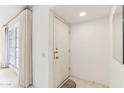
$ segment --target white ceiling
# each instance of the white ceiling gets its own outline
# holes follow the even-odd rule
[[[0,23],[4,25],[5,24],[12,18],[16,15],[23,9],[24,9],[25,5],[0,5]]]
[[[110,10],[112,6],[110,5],[57,5],[59,6],[54,6],[53,8],[53,12],[54,10],[55,14],[61,17],[70,24],[73,24],[78,23],[84,21],[86,21],[102,17],[108,16],[110,12]],[[82,17],[79,16],[80,12],[83,12],[84,10],[87,14],[86,16]]]
[[[55,6],[54,5],[53,10],[57,15],[61,17],[70,24],[73,24],[78,23],[84,21],[92,20],[93,19],[102,17],[107,16],[109,15],[110,11],[110,10],[112,6],[108,5],[57,5],[59,6]],[[25,5],[0,5],[0,22],[1,24],[5,24],[12,18],[17,14],[23,9],[25,9],[23,8],[27,6]],[[80,17],[79,14],[81,12],[83,11],[87,12],[87,15],[84,17]]]

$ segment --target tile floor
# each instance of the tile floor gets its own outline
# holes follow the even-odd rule
[[[12,69],[8,68],[2,69],[0,67],[0,88],[17,88],[18,82],[18,76]],[[94,82],[83,80],[80,79],[75,77],[70,77],[70,79],[74,80],[76,83],[76,88],[107,88],[109,87],[95,82]]]
[[[74,77],[70,77],[70,79],[74,80],[76,83],[76,88],[108,88],[108,86],[104,85],[94,82],[84,80]]]
[[[0,68],[0,88],[16,88],[18,83],[18,79],[17,75],[12,69],[8,68],[3,68],[5,69]]]

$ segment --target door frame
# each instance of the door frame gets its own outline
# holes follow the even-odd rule
[[[51,88],[55,88],[55,84],[54,71],[54,19],[55,17],[64,23],[69,26],[69,34],[70,32],[70,25],[63,19],[57,15],[51,10],[49,12],[49,17],[50,15],[49,20],[49,87]],[[70,68],[70,51],[69,53],[69,70]],[[69,51],[70,49],[70,33],[69,35]],[[70,75],[70,69],[69,71],[69,77]]]

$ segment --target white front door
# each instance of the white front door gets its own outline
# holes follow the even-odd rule
[[[69,75],[69,29],[68,25],[67,25],[55,17],[54,20],[54,83],[55,87],[58,87]]]

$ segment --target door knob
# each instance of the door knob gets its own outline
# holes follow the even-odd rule
[[[56,59],[59,59],[59,57],[56,57]]]
[[[56,53],[58,53],[58,51],[53,52]]]

